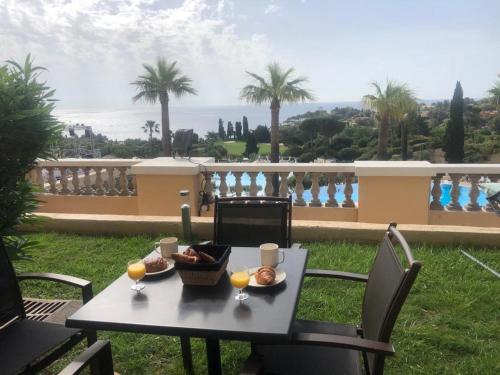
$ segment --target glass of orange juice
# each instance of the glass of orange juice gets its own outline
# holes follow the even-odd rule
[[[145,265],[142,259],[136,259],[128,262],[127,272],[129,277],[136,282],[130,288],[138,293],[143,289],[144,289],[145,285],[139,282],[145,275],[146,271]]]
[[[234,288],[238,288],[239,291],[235,298],[238,301],[242,301],[248,299],[248,293],[243,292],[243,289],[248,286],[250,279],[250,275],[247,267],[240,267],[239,268],[235,268],[232,272],[230,277],[230,281]]]

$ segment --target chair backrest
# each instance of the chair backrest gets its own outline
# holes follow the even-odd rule
[[[21,318],[26,317],[21,294],[15,271],[9,258],[2,238],[0,236],[0,328],[17,316]]]
[[[365,291],[362,312],[362,326],[364,338],[378,341],[389,342],[390,337],[396,320],[422,264],[414,260],[411,250],[403,236],[396,228],[396,223],[391,223],[381,243],[368,278]],[[366,353],[365,358],[369,374],[383,374],[384,360],[385,356],[376,354]],[[404,266],[396,252],[393,242],[401,246],[407,267]]]
[[[289,198],[269,197],[248,197],[218,198],[216,195],[214,207],[214,242],[217,244],[227,244],[233,246],[259,246],[260,244],[269,242],[278,244],[281,248],[287,248],[291,246],[291,228],[292,202],[291,195]]]

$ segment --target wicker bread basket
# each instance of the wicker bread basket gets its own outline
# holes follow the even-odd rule
[[[197,251],[202,251],[210,255],[216,259],[216,263],[192,263],[192,264],[176,262],[174,266],[178,273],[184,285],[213,286],[218,283],[222,275],[226,270],[229,259],[229,255],[231,250],[230,246],[222,245],[194,245],[190,247]]]

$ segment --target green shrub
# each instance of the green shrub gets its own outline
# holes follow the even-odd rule
[[[52,114],[54,107],[52,97],[55,92],[44,84],[37,81],[40,73],[45,68],[32,66],[32,58],[28,55],[23,66],[13,61],[8,61],[7,65],[0,67],[0,215],[0,237],[15,235],[15,226],[31,218],[37,204],[30,182],[26,180],[25,176],[35,165],[36,157],[46,159],[51,157],[48,145],[59,136],[62,129]],[[14,237],[8,237],[8,245],[15,246],[21,242]]]
[[[353,161],[358,158],[361,154],[360,150],[356,148],[353,148],[349,147],[343,149],[337,153],[337,158],[341,161]]]

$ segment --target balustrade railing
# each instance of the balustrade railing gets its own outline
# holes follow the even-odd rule
[[[211,195],[217,194],[222,197],[235,196],[271,196],[273,192],[273,179],[277,173],[278,195],[285,198],[292,193],[294,206],[325,207],[339,207],[352,208],[356,205],[352,198],[353,190],[352,185],[354,177],[354,164],[343,164],[327,163],[323,164],[289,163],[270,164],[266,163],[209,163],[203,166],[206,185],[205,191]],[[343,192],[342,199],[339,203],[335,195]],[[306,200],[304,196],[307,191],[309,199]]]
[[[480,195],[480,185],[484,182],[500,182],[500,168],[496,165],[463,165],[439,164],[432,167],[436,169],[436,174],[432,179],[431,195],[430,210],[437,210],[460,211],[478,211],[482,210],[490,212],[494,210],[490,203],[477,201]],[[450,184],[449,200],[446,204],[442,204],[443,188],[446,185],[445,178],[449,178]]]
[[[48,194],[67,195],[123,196],[136,195],[137,191],[135,180],[135,176],[130,173],[130,167],[141,160],[131,159],[61,159],[56,161],[39,161],[33,172],[33,183],[37,184],[43,192]]]
[[[401,177],[412,175],[411,168],[425,169],[424,175],[431,179],[430,194],[428,202],[430,210],[460,212],[495,211],[481,192],[480,185],[485,182],[500,182],[500,168],[498,164],[431,164],[403,167],[392,164],[385,165],[378,163],[369,175],[363,174],[362,168],[368,168],[355,163],[218,163],[202,162],[195,173],[200,173],[205,177],[203,189],[209,196],[271,196],[275,190],[280,197],[293,196],[293,205],[299,207],[356,208],[358,199],[357,176],[386,176],[388,187],[394,182],[389,181],[390,176]],[[38,185],[45,194],[64,196],[72,195],[87,196],[127,196],[138,195],[135,175],[131,173],[131,167],[144,160],[134,159],[61,159],[56,161],[39,161],[37,166],[30,175],[31,180]],[[385,175],[381,168],[401,168],[396,174]],[[177,172],[183,166],[175,166]],[[150,173],[155,174],[157,169],[152,169]],[[277,181],[277,186],[273,187],[273,181]]]

